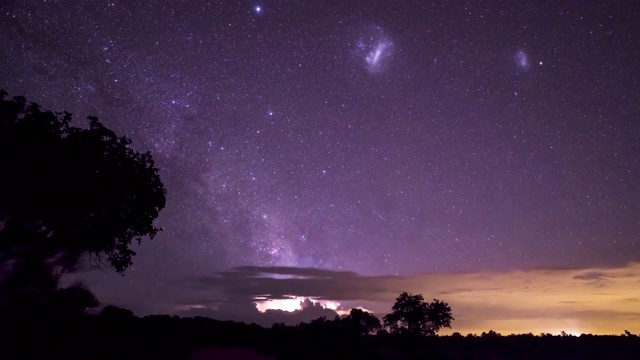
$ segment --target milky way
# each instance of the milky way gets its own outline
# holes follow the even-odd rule
[[[12,95],[23,95],[47,108],[71,111],[78,120],[95,114],[109,127],[132,138],[135,149],[152,151],[168,191],[168,203],[157,222],[165,229],[155,240],[143,242],[125,279],[96,271],[88,275],[101,293],[133,299],[174,297],[166,284],[189,275],[206,274],[238,265],[282,265],[351,270],[364,274],[402,274],[439,271],[463,271],[612,265],[640,259],[640,105],[640,46],[636,4],[631,2],[575,4],[571,2],[413,2],[407,3],[344,1],[327,2],[303,1],[257,3],[212,1],[148,2],[110,1],[55,2],[12,1],[0,3],[0,85]]]

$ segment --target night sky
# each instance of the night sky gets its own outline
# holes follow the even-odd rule
[[[86,271],[82,276],[103,302],[123,304],[141,314],[188,307],[194,279],[219,278],[222,271],[240,266],[289,268],[308,268],[350,272],[359,276],[402,278],[417,274],[504,273],[542,269],[622,268],[640,259],[640,5],[633,1],[488,1],[484,2],[366,1],[1,1],[0,14],[0,86],[13,95],[22,95],[48,109],[72,111],[77,127],[88,114],[98,116],[106,126],[132,139],[134,149],[152,152],[168,192],[167,205],[156,222],[165,230],[152,241],[144,241],[124,278],[107,269]],[[223,297],[217,289],[208,299],[218,309]],[[591,271],[580,281],[607,278]],[[455,305],[455,295],[440,296]]]

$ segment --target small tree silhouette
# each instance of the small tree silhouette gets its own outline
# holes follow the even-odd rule
[[[434,299],[432,302],[427,304],[427,326],[432,333],[436,334],[442,327],[451,328],[451,321],[455,320],[451,314],[451,309],[448,304],[437,299]]]
[[[349,312],[351,313],[342,319],[343,326],[347,328],[348,332],[357,335],[365,335],[373,333],[380,329],[381,329],[381,324],[379,319],[375,316],[363,310],[354,308]]]
[[[450,328],[451,321],[455,319],[451,316],[451,309],[447,304],[436,299],[430,303],[425,303],[422,294],[413,295],[403,292],[398,297],[392,308],[392,312],[383,318],[385,327],[390,329],[390,332],[394,334],[404,334],[417,336],[434,335],[443,327]]]
[[[47,304],[55,311],[62,315],[72,315],[81,313],[87,309],[98,307],[99,303],[93,294],[81,283],[77,283],[65,288],[59,289],[53,293]]]

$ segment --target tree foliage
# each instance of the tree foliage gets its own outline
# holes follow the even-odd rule
[[[130,139],[119,137],[94,117],[89,117],[88,127],[83,128],[70,126],[72,114],[43,111],[36,103],[28,103],[24,97],[7,98],[7,93],[0,90],[0,213],[0,266],[16,268],[20,264],[40,264],[67,270],[73,269],[83,254],[89,254],[94,259],[99,259],[121,272],[131,265],[135,253],[129,246],[146,236],[153,237],[160,230],[153,224],[165,204],[166,192],[150,153],[140,153],[130,148]]]
[[[352,338],[367,335],[374,333],[381,328],[380,320],[374,315],[360,309],[353,308],[347,316],[336,316],[333,320],[328,319],[324,315],[307,323],[301,323],[297,325],[297,329],[303,333],[308,335],[328,338],[335,337],[348,337]],[[281,325],[273,324],[277,328]]]
[[[353,308],[348,315],[342,318],[342,322],[349,332],[355,335],[367,335],[375,332],[381,328],[381,324],[379,319],[374,315],[370,313],[360,309]]]
[[[49,258],[60,256],[73,263],[81,253],[105,254],[109,263],[120,273],[131,264],[131,257],[136,254],[128,247],[132,241],[140,241],[143,236],[155,236],[158,231],[153,222],[165,204],[165,190],[150,153],[139,153],[130,148],[130,139],[119,137],[111,130],[103,126],[97,118],[89,116],[89,129],[70,127],[71,113],[42,112],[38,105],[19,97],[8,100],[2,91],[0,107],[0,162],[4,174],[0,179],[0,220],[5,223],[1,234],[0,251],[17,255],[23,252]]]
[[[422,295],[418,294],[414,295],[403,292],[398,297],[392,308],[392,312],[383,318],[385,327],[389,329],[391,333],[396,334],[418,335],[422,336],[429,335],[435,335],[443,327],[451,328],[451,321],[455,319],[451,316],[451,309],[447,303],[435,299],[430,303],[426,303]]]

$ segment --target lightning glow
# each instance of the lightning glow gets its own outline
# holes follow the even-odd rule
[[[254,298],[257,309],[261,312],[265,312],[268,310],[279,310],[291,312],[302,310],[304,302],[308,299],[315,305],[319,304],[321,306],[326,309],[337,310],[340,305],[339,302],[328,300],[321,300],[296,296],[289,296],[284,299],[268,299],[263,296],[258,296]]]

